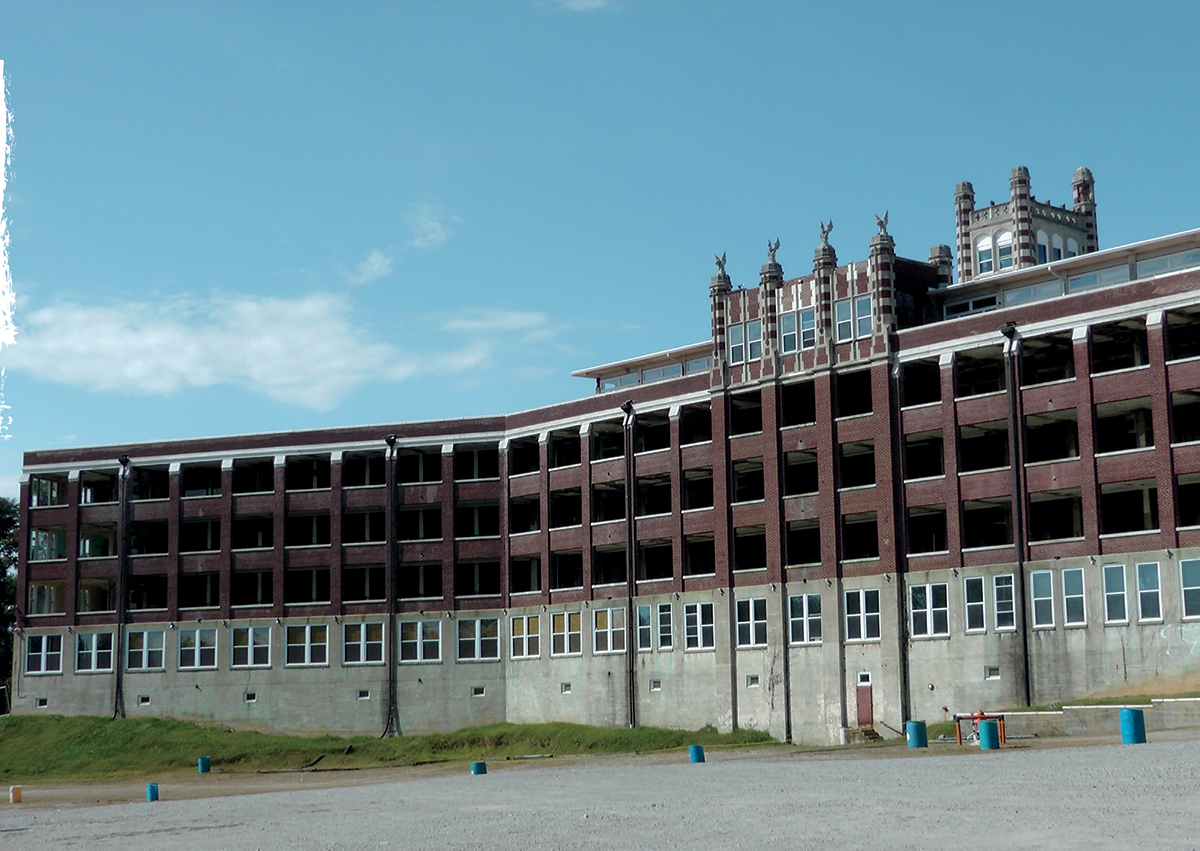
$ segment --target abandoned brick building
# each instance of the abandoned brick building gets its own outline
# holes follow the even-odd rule
[[[1025,168],[1013,169],[1009,200],[976,208],[970,183],[955,190],[957,279],[951,247],[939,244],[924,261],[897,257],[884,217],[865,261],[840,266],[825,225],[810,274],[787,280],[771,249],[756,286],[734,289],[721,260],[709,286],[712,337],[694,345],[579,371],[596,389],[584,399],[511,415],[27,453],[23,477],[14,711],[169,716],[264,728],[420,732],[503,720],[764,728],[780,739],[829,743],[857,726],[893,735],[907,718],[936,720],[949,711],[1041,704],[1129,684],[1161,685],[1196,671],[1195,634],[1200,624],[1200,229],[1100,251],[1091,173],[1077,170],[1070,209],[1036,201]]]

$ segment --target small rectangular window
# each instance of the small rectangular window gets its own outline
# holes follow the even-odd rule
[[[993,586],[995,621],[995,629],[1000,630],[1010,630],[1015,628],[1014,592],[1013,575],[998,575],[993,577]]]
[[[800,322],[800,345],[802,349],[809,349],[815,346],[815,309],[806,309],[799,312]]]
[[[756,360],[760,360],[762,356],[762,347],[761,320],[746,322],[747,360],[751,361]]]
[[[853,337],[854,328],[852,302],[849,298],[835,302],[834,306],[835,330],[835,339],[838,343],[850,341]]]
[[[1159,571],[1158,562],[1152,563],[1140,563],[1136,565],[1137,573],[1139,608],[1139,621],[1158,621],[1162,619],[1160,596]]]
[[[1033,609],[1033,624],[1034,628],[1043,627],[1054,627],[1052,581],[1052,571],[1036,571],[1030,574]]]
[[[756,688],[760,686],[760,675],[756,674],[748,674],[746,678],[746,684],[747,688]]]
[[[788,353],[796,351],[798,347],[797,324],[797,314],[788,312],[780,315],[780,351],[783,353]]]
[[[661,680],[653,679],[649,681],[649,687],[650,691],[661,691],[662,687]]]
[[[1000,666],[985,666],[984,671],[984,680],[1001,680]]]
[[[1064,569],[1061,574],[1063,601],[1064,625],[1081,625],[1086,623],[1084,585],[1083,569],[1079,568]]]
[[[736,364],[742,363],[745,359],[745,350],[743,328],[742,324],[733,324],[728,327],[729,343],[729,363]]]
[[[984,594],[984,577],[966,577],[964,581],[964,597],[966,632],[983,632],[986,628]]]
[[[872,332],[872,328],[873,324],[872,319],[871,298],[868,296],[856,298],[854,302],[855,322],[856,323],[855,336],[861,338],[869,337]]]
[[[1105,623],[1128,623],[1125,570],[1124,564],[1104,565],[1103,571],[1105,602]]]

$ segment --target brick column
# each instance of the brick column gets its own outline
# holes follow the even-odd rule
[[[961,182],[956,185],[955,198],[956,228],[956,240],[959,266],[958,283],[964,283],[973,279],[974,274],[971,218],[975,204],[974,190],[971,182]]]
[[[1035,240],[1032,224],[1029,170],[1023,166],[1013,167],[1010,177],[1010,193],[1015,230],[1014,237],[1014,266],[1020,268],[1036,265],[1036,255]]]

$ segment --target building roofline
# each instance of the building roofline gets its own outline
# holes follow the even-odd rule
[[[665,359],[677,359],[685,355],[708,353],[712,347],[712,340],[706,340],[695,343],[658,352],[646,354],[609,363],[577,370],[570,373],[574,377],[600,379],[609,375],[627,372],[633,366],[644,363]]]

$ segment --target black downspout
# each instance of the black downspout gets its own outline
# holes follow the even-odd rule
[[[893,437],[892,455],[893,503],[895,507],[894,520],[894,539],[896,544],[898,631],[900,638],[899,666],[901,705],[901,717],[903,721],[911,720],[912,698],[910,680],[910,627],[906,609],[908,555],[907,498],[905,484],[906,470],[905,466],[903,424],[900,409],[900,363],[898,359],[889,366],[889,399],[890,433]]]
[[[385,534],[386,544],[385,588],[388,619],[387,626],[385,660],[387,667],[387,699],[386,718],[381,738],[399,735],[397,668],[396,651],[399,638],[397,633],[396,552],[396,510],[395,501],[396,475],[396,437],[393,433],[385,438],[388,448],[385,474],[386,492],[385,504],[386,508]]]
[[[114,699],[113,718],[126,718],[123,682],[125,659],[125,630],[127,613],[130,537],[130,502],[129,485],[130,459],[128,455],[122,455],[119,460],[121,466],[118,485],[119,512],[118,517],[118,569],[116,595],[116,633],[114,645]]]
[[[637,727],[636,686],[636,669],[638,626],[636,615],[635,596],[638,553],[635,512],[636,465],[635,458],[637,417],[631,400],[620,406],[625,415],[624,428],[625,479],[626,499],[626,522],[627,638],[626,642],[628,722],[630,728]]]
[[[1017,586],[1014,590],[1014,603],[1019,599],[1020,620],[1019,627],[1021,636],[1023,664],[1022,689],[1023,706],[1031,706],[1031,670],[1028,630],[1027,626],[1025,568],[1024,497],[1022,487],[1022,455],[1020,451],[1021,443],[1019,439],[1020,418],[1018,409],[1019,393],[1017,362],[1019,354],[1020,338],[1015,322],[1010,321],[999,330],[1006,339],[1004,346],[1008,407],[1009,450],[1012,479],[1013,499],[1012,503],[1014,540],[1017,563]]]

